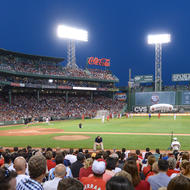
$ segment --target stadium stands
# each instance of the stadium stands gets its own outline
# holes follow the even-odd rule
[[[60,148],[54,149],[48,148],[38,149],[34,149],[29,146],[26,148],[22,148],[14,147],[14,149],[3,149],[1,146],[0,157],[0,187],[5,187],[2,189],[7,190],[11,187],[18,190],[36,186],[34,189],[43,189],[42,185],[45,190],[52,189],[67,189],[71,187],[75,187],[75,189],[83,189],[83,187],[87,189],[95,186],[103,190],[107,190],[111,189],[114,180],[114,186],[116,186],[118,182],[123,189],[134,189],[149,190],[150,186],[154,190],[161,188],[172,190],[180,189],[181,190],[189,190],[190,186],[190,162],[189,158],[190,156],[188,152],[176,152],[165,154],[160,153],[157,162],[154,152],[143,152],[135,151],[141,154],[138,155],[134,152],[126,151],[123,147],[122,151],[113,152],[109,150],[105,151],[95,152],[84,151],[80,149],[74,151],[62,150]],[[47,174],[52,174],[53,170],[55,175],[51,175],[51,181]],[[76,158],[74,162],[70,160],[71,156]],[[52,170],[46,170],[45,168],[50,167],[51,165]],[[79,176],[74,179],[73,174]],[[149,165],[146,164],[149,159]],[[10,181],[15,179],[14,183]]]

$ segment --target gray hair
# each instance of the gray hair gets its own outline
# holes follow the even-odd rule
[[[176,159],[173,157],[169,157],[167,161],[168,161],[169,169],[175,169],[176,165]]]

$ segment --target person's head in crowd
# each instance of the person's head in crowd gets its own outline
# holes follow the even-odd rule
[[[73,178],[65,178],[61,180],[60,179],[57,190],[83,190],[83,186],[84,187],[82,183],[79,181]]]
[[[57,152],[53,151],[52,154],[52,158],[55,158],[57,153]],[[58,153],[59,153],[60,152],[58,152]]]
[[[129,160],[133,160],[137,161],[138,159],[138,157],[136,153],[130,153],[128,158],[126,159]]]
[[[116,166],[117,160],[111,157],[108,157],[106,160],[107,166],[106,164],[106,169],[109,170],[114,170]]]
[[[95,159],[96,157],[96,153],[94,151],[91,155],[92,159]]]
[[[181,173],[184,175],[188,177],[190,177],[190,162],[185,160],[184,159],[180,165]]]
[[[151,152],[147,152],[145,155],[145,159],[148,159],[149,156],[153,154]]]
[[[116,155],[117,153],[119,160],[121,157],[121,153],[122,155],[121,151],[116,151]]]
[[[119,171],[121,172],[117,172],[114,176],[121,176],[127,178],[132,184],[132,178],[131,174],[130,174],[127,172],[123,170]]]
[[[167,190],[189,190],[190,188],[190,179],[182,175],[178,175],[180,176],[177,176],[172,179],[171,180],[168,185],[167,188]]]
[[[102,152],[98,152],[96,155],[95,159],[98,160],[96,159],[101,159],[103,157]]]
[[[160,154],[160,151],[157,147],[155,151],[157,154]]]
[[[84,162],[84,168],[86,169],[92,166],[93,160],[92,158],[87,158]]]
[[[106,190],[134,190],[134,188],[130,181],[126,178],[122,176],[115,176],[111,178],[106,184]]]
[[[18,175],[22,174],[26,174],[25,173],[27,166],[25,158],[21,157],[17,157],[14,161],[14,166],[15,170]]]
[[[150,155],[148,158],[148,166],[149,164],[152,168],[153,163],[156,162],[156,159],[154,155]]]
[[[140,150],[136,150],[136,154],[139,155],[140,155]]]
[[[84,154],[80,152],[80,153],[77,154],[77,161],[80,161],[82,163],[85,159],[85,158]]]
[[[14,147],[13,150],[14,152],[18,152],[18,147]]]
[[[108,156],[112,153],[110,152],[112,151],[108,150],[106,152]]]
[[[53,157],[53,155],[51,151],[47,151],[45,155],[45,156],[47,160],[51,160]]]
[[[16,172],[12,171],[7,170],[9,169],[4,168],[0,168],[0,190],[16,190],[16,176],[17,176]]]
[[[169,169],[174,170],[176,167],[176,159],[173,157],[169,157],[167,161],[168,161]]]
[[[169,168],[168,163],[168,161],[166,160],[159,160],[158,162],[158,166],[159,172],[167,172],[168,170],[168,166]]]
[[[182,155],[182,160],[185,160],[190,161],[190,156],[188,152],[183,152]]]
[[[126,163],[135,164],[136,164],[136,158],[132,156],[128,158],[127,157]]]
[[[44,153],[45,153],[46,149],[45,148],[41,148],[41,152]]]
[[[155,174],[159,173],[158,162],[156,162],[158,161],[154,162],[152,166],[152,170]]]
[[[53,151],[51,147],[48,147],[46,151],[51,151],[52,152]]]
[[[80,147],[78,151],[82,153],[83,153],[83,149],[81,148]]]
[[[74,152],[73,148],[70,148],[69,150],[69,154],[73,154]]]
[[[56,164],[55,171],[55,177],[64,178],[66,175],[66,167],[62,164],[58,164],[57,166]]]
[[[29,161],[28,164],[29,175],[31,179],[38,181],[40,183],[42,182],[45,176],[46,172],[46,160],[44,156],[34,155],[36,156],[32,156]]]
[[[32,147],[28,145],[27,148],[28,153],[29,152],[32,151]]]
[[[118,160],[119,158],[119,157],[117,153],[113,153],[108,157]]]
[[[4,163],[6,164],[10,164],[11,162],[11,155],[8,153],[3,153]]]
[[[102,177],[105,172],[106,166],[105,162],[104,161],[100,161],[94,160],[93,164],[92,165],[92,169],[94,176],[98,177]]]
[[[19,156],[18,152],[13,152],[11,155],[11,159],[14,164],[14,160]]]
[[[185,168],[185,164],[189,162],[186,160],[182,160],[179,166],[180,167],[180,171],[183,175]]]
[[[146,150],[146,152],[149,152],[150,150],[151,149],[147,147]]]
[[[120,159],[122,162],[125,158],[125,153],[122,153],[120,157]]]
[[[131,174],[134,187],[138,185],[140,182],[141,181],[140,176],[138,172],[138,168],[136,164],[132,163],[129,163],[129,162],[125,164],[124,167],[124,171],[129,172],[127,173]]]
[[[126,151],[126,149],[124,148],[122,148],[122,153],[125,153]]]
[[[63,164],[64,160],[64,156],[63,158],[62,154],[58,154],[57,156],[56,154],[55,161],[56,165],[61,164]]]

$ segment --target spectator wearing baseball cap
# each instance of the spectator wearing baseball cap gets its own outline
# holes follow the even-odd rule
[[[96,187],[96,189],[105,190],[106,183],[103,179],[103,175],[105,171],[106,167],[106,165],[104,161],[101,161],[95,160],[92,165],[93,176],[89,177],[83,177],[80,181],[83,183],[84,187],[85,190],[95,189]]]

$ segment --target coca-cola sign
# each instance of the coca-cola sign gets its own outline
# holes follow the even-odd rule
[[[88,64],[91,65],[95,65],[109,67],[110,65],[110,59],[102,58],[100,59],[96,57],[89,57],[88,60]]]

